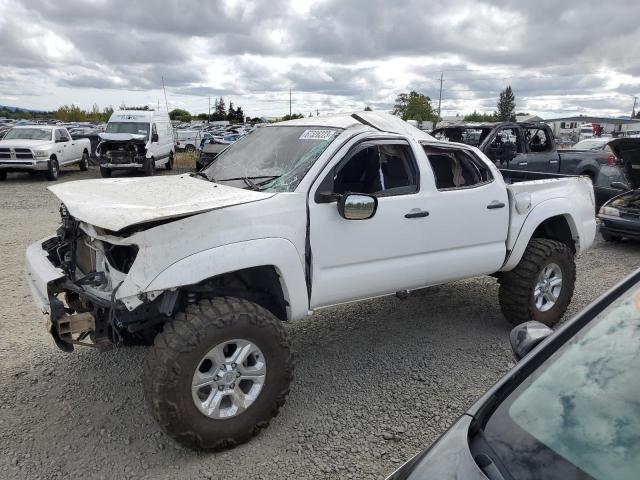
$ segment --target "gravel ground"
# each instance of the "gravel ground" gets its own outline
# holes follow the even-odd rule
[[[0,322],[0,478],[28,479],[47,478],[240,478],[383,478],[402,462],[434,441],[469,405],[509,369],[511,362],[508,339],[509,327],[498,308],[496,280],[483,277],[415,292],[405,301],[389,297],[323,311],[306,320],[288,326],[297,354],[296,378],[288,401],[272,425],[249,443],[229,451],[215,454],[196,453],[180,447],[160,432],[144,408],[140,378],[145,348],[122,348],[104,352],[81,348],[69,355],[55,349],[43,331],[41,318],[33,304],[23,276],[23,256],[26,245],[53,232],[58,224],[58,204],[43,179],[11,174],[0,186],[0,263],[0,287],[5,293]],[[605,244],[599,236],[595,247],[578,258],[578,282],[569,315],[575,313],[640,265],[640,243]],[[63,172],[60,182],[98,176],[95,168],[84,174],[74,170]]]

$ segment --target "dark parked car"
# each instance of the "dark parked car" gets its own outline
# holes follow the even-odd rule
[[[501,169],[522,172],[523,178],[535,179],[529,172],[536,172],[541,179],[548,174],[579,175],[589,176],[593,182],[597,205],[599,205],[616,195],[631,188],[624,174],[623,158],[610,151],[603,150],[579,149],[558,150],[550,127],[543,123],[503,123],[471,124],[463,123],[436,129],[431,134],[440,139],[463,143],[478,147]]]
[[[640,464],[640,347],[640,270],[638,270],[553,333],[541,323],[529,322],[516,327],[511,333],[512,350],[519,363],[459,419],[431,448],[419,454],[391,475],[390,480],[472,479],[509,480],[564,480],[573,479],[630,480],[639,478]]]

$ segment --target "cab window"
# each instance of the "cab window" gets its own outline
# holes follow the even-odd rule
[[[486,154],[494,163],[503,164],[507,163],[511,160],[518,154],[523,153],[522,143],[520,137],[520,130],[517,128],[512,127],[508,128],[504,128],[499,130],[491,142],[485,149]]]
[[[333,192],[339,194],[343,194],[348,192],[372,194],[380,196],[401,195],[415,193],[418,189],[418,180],[417,167],[409,145],[405,143],[391,142],[365,142],[356,146],[336,168],[332,176]]]
[[[470,152],[465,150],[425,146],[424,149],[435,177],[436,188],[439,190],[446,190],[466,188],[478,186],[489,182],[493,180],[493,176],[488,167]]]
[[[551,142],[545,130],[540,128],[525,128],[525,137],[530,153],[536,153],[550,151],[552,147]]]

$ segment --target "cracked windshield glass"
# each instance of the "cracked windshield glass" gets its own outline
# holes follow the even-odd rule
[[[263,191],[278,192],[292,192],[319,157],[339,134],[342,129],[319,127],[278,126],[280,127],[261,127],[220,154],[204,173],[210,181]]]

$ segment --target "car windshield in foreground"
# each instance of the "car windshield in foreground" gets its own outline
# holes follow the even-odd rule
[[[600,150],[603,148],[604,142],[598,141],[588,140],[584,140],[577,143],[572,147],[573,149],[590,150]]]
[[[234,143],[220,154],[204,172],[210,180],[220,183],[249,179],[242,183],[248,187],[257,190],[277,192],[290,192],[294,190],[318,158],[339,134],[341,130],[336,128],[318,127],[275,126],[258,129]]]
[[[9,131],[4,137],[5,140],[15,139],[38,140],[51,140],[51,130],[38,128],[17,128]]]
[[[149,131],[149,123],[131,122],[111,122],[107,124],[106,133],[123,133],[144,135],[148,135]]]
[[[484,430],[485,437],[513,478],[523,479],[582,479],[619,480],[640,478],[640,382],[637,375],[640,370],[640,287],[638,284],[603,311],[548,359],[500,405],[488,421]]]

